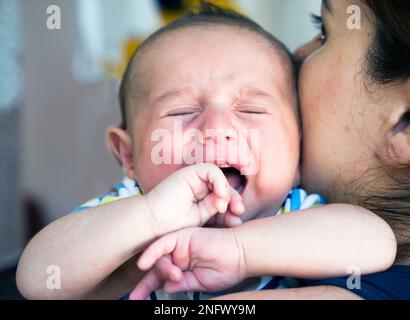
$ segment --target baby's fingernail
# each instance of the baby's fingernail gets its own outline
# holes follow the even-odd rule
[[[238,226],[242,224],[242,220],[238,217],[234,217],[232,220],[232,227]]]
[[[178,282],[180,277],[179,277],[180,275],[178,270],[174,270],[171,274],[171,280],[174,282]]]
[[[222,209],[218,212],[223,213],[227,211],[228,204],[225,202],[221,202],[220,209]]]
[[[241,218],[236,217],[236,219],[234,219],[234,222],[238,227],[241,223],[242,225],[242,221]]]
[[[237,207],[239,213],[240,211],[241,215],[245,210],[245,207],[243,203],[239,203]]]

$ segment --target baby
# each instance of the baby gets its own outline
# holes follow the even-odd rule
[[[124,122],[122,128],[108,128],[107,141],[110,150],[123,167],[127,177],[112,193],[87,203],[73,213],[53,222],[32,239],[20,259],[17,276],[18,287],[26,298],[118,298],[132,292],[130,299],[144,299],[149,296],[153,299],[173,298],[206,299],[209,295],[193,291],[254,290],[278,287],[273,283],[271,275],[305,278],[322,278],[346,275],[350,266],[357,266],[362,274],[384,270],[393,263],[396,247],[394,235],[388,225],[370,211],[344,204],[325,205],[319,196],[308,195],[299,189],[299,163],[300,129],[294,71],[291,56],[282,44],[256,24],[242,16],[204,3],[199,12],[190,14],[161,29],[148,38],[138,50],[129,64],[120,88],[120,99]],[[61,290],[47,289],[48,269],[50,265],[58,266],[61,278]],[[280,214],[301,209],[300,214]],[[173,295],[169,292],[190,292]],[[201,228],[205,225],[220,228]]]

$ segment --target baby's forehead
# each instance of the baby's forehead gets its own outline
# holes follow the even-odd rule
[[[207,25],[205,26],[192,26],[170,31],[161,35],[143,46],[134,58],[132,69],[134,81],[143,80],[143,83],[148,84],[150,79],[156,79],[151,84],[156,87],[162,85],[164,78],[168,78],[195,75],[200,72],[211,70],[213,74],[224,71],[239,74],[243,70],[248,73],[244,75],[250,78],[258,76],[257,72],[264,73],[271,71],[273,75],[279,79],[292,77],[292,63],[291,58],[285,49],[279,44],[272,42],[253,31],[243,30],[239,27]]]
[[[198,25],[186,26],[179,29],[171,30],[149,40],[141,46],[134,58],[134,69],[146,67],[161,63],[168,56],[182,56],[187,62],[196,60],[198,56],[185,54],[188,51],[195,52],[195,47],[208,55],[210,59],[214,56],[220,56],[234,53],[237,57],[241,55],[242,51],[234,51],[235,47],[246,47],[254,49],[252,53],[255,62],[259,59],[261,55],[268,55],[270,62],[280,60],[280,65],[287,66],[292,63],[290,56],[283,45],[273,37],[269,38],[255,31],[238,26],[209,24],[205,25]],[[229,51],[225,46],[232,46]]]

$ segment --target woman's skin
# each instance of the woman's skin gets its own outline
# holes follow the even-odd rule
[[[325,34],[321,34],[295,52],[303,62],[300,72],[299,83],[303,130],[302,183],[307,190],[323,194],[331,202],[357,203],[357,200],[389,182],[384,176],[374,176],[367,178],[366,172],[383,164],[406,163],[410,162],[410,135],[409,128],[403,128],[396,133],[395,127],[410,105],[410,79],[404,83],[383,87],[371,83],[364,71],[364,60],[374,32],[374,26],[371,20],[373,13],[359,1],[345,0],[328,0],[322,6],[322,12]],[[345,289],[329,286],[296,288],[294,289],[245,292],[219,297],[219,299],[359,299],[360,297]],[[346,12],[349,5],[358,5],[361,9],[361,30],[348,30],[346,23],[349,16]],[[396,263],[410,265],[409,258],[398,257]]]
[[[365,196],[379,186],[385,184],[385,179],[367,180],[364,175],[369,169],[380,166],[379,156],[384,162],[397,161],[391,158],[403,148],[409,146],[398,143],[395,139],[402,137],[401,133],[393,137],[392,130],[409,106],[409,83],[385,88],[371,83],[364,71],[364,63],[368,48],[372,40],[374,29],[373,23],[369,20],[370,10],[358,1],[346,0],[337,1],[329,0],[328,6],[322,5],[322,13],[326,34],[321,42],[322,35],[298,50],[297,55],[304,60],[299,78],[301,107],[303,124],[303,146],[302,181],[305,188],[311,192],[320,192],[331,202],[355,202],[356,196]],[[345,11],[352,3],[361,6],[361,30],[349,30],[345,24],[349,15]],[[410,157],[408,153],[395,156]],[[389,148],[393,149],[391,154]]]

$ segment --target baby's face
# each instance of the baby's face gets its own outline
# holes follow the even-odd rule
[[[161,181],[177,170],[193,163],[208,162],[216,163],[222,168],[230,184],[242,194],[246,211],[243,218],[247,220],[260,216],[279,207],[298,178],[299,145],[300,141],[293,94],[287,69],[282,66],[282,61],[266,41],[249,32],[221,26],[217,27],[193,27],[172,32],[153,43],[137,66],[138,88],[131,86],[131,91],[139,90],[139,98],[131,101],[131,108],[136,108],[131,129],[133,146],[135,178],[144,192],[148,192]]]

